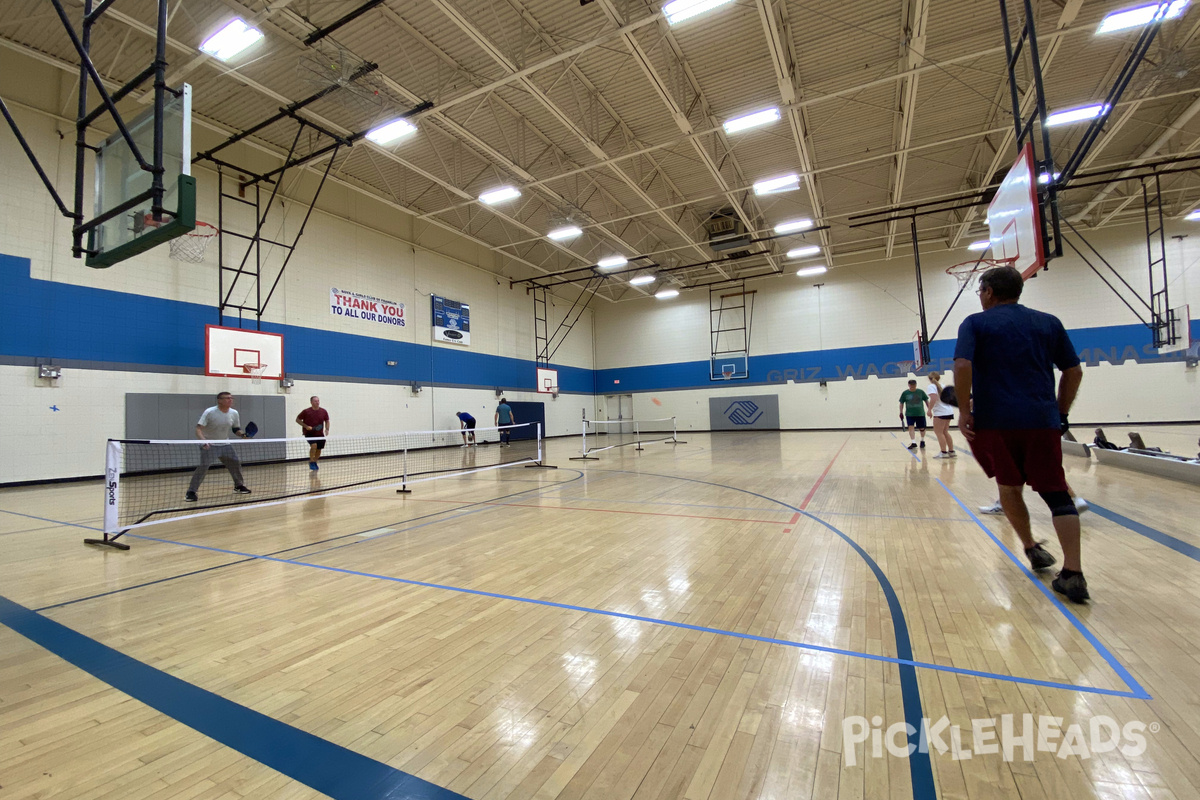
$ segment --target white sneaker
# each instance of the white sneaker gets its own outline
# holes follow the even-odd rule
[[[1081,497],[1076,497],[1074,500],[1075,507],[1080,514],[1084,513],[1090,510],[1090,507],[1086,500]]]
[[[948,453],[944,452],[940,452],[939,454],[933,456],[934,459],[948,459],[953,457]]]
[[[988,515],[1003,515],[1003,509],[999,501],[997,501],[993,504],[988,506],[983,506],[979,507],[980,513]]]

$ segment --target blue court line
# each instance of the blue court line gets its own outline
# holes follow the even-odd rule
[[[1099,516],[1124,527],[1194,560],[1200,561],[1200,547],[1196,546],[1093,503],[1089,502],[1090,509]]]
[[[0,623],[125,694],[212,739],[267,766],[292,779],[338,800],[361,800],[365,798],[386,798],[390,800],[465,800],[463,796],[274,719],[141,662],[8,599],[0,596]]]
[[[112,590],[40,607],[34,610],[39,612],[75,604],[89,600],[96,599],[167,582],[180,578],[188,577],[244,563],[255,560],[259,556],[249,555],[245,558],[198,570],[193,570],[183,573]],[[478,505],[485,506],[497,499],[504,499],[535,491],[534,488],[506,495],[490,500],[476,501],[452,508],[449,508],[390,524],[402,525],[439,516]],[[366,531],[359,531],[341,535],[320,541],[301,544],[275,551],[267,555],[274,556],[323,544],[359,535]],[[433,523],[426,523],[395,532],[399,533]],[[357,544],[370,540],[359,540],[349,544]],[[572,481],[558,481],[554,483],[568,483]],[[578,475],[572,480],[577,480],[583,475]],[[388,523],[377,527],[388,527]],[[318,552],[326,552],[332,548]],[[310,556],[317,553],[309,553]]]
[[[923,461],[918,457],[915,450],[910,450],[907,446],[903,445],[902,440],[893,433],[889,434],[895,439],[897,439],[898,443],[904,448],[906,452],[914,458],[919,464]]]
[[[908,657],[892,657],[728,630],[603,609],[405,578],[343,568],[296,559],[280,558],[208,546],[155,538],[141,534],[129,533],[134,538],[270,562],[310,568],[350,576],[471,595],[647,623],[723,636],[875,661],[1003,681],[1112,696],[1133,697],[1129,692],[1074,684],[1034,679],[916,661],[911,658],[911,647]]]
[[[737,491],[775,503],[816,521],[841,538],[855,550],[873,572],[888,603],[898,655],[905,663],[899,665],[903,705],[906,722],[912,731],[907,738],[913,749],[909,758],[910,776],[915,800],[936,799],[936,792],[928,749],[923,752],[920,746],[923,716],[922,705],[906,618],[897,596],[886,575],[870,555],[853,539],[824,520],[795,506],[762,494],[724,484],[677,476],[655,475],[664,478],[693,482]],[[633,473],[640,475],[651,475],[654,473]]]
[[[1029,567],[1025,564],[988,528],[978,518],[946,484],[939,479],[935,479],[942,487],[1009,558],[1051,602],[1077,630],[1096,650],[1132,691],[1131,697],[1146,700],[1153,699],[1120,662],[1079,619],[1075,616],[1046,584],[1039,580]]]

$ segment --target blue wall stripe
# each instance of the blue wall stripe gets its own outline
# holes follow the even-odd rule
[[[1200,561],[1200,548],[1182,540],[1136,521],[1089,501],[1090,509],[1099,516],[1124,527],[1194,560]]]
[[[140,364],[203,369],[204,363],[204,325],[217,323],[216,307],[31,278],[30,260],[0,254],[0,280],[6,288],[7,310],[0,318],[0,354],[13,357],[70,359],[83,362]],[[284,365],[287,373],[423,383],[445,382],[491,388],[496,386],[533,391],[536,383],[536,361],[494,356],[463,349],[402,342],[368,336],[263,322],[263,330],[285,335]],[[562,391],[593,393],[593,370],[556,364]],[[387,367],[388,360],[399,362],[397,367]]]
[[[898,364],[912,358],[912,343],[892,343],[868,346],[750,356],[749,379],[730,383],[710,381],[708,360],[596,370],[597,392],[603,394],[742,386],[784,386],[788,380],[803,383],[846,380],[849,375],[859,379],[872,375],[900,377],[908,372]],[[1185,360],[1182,353],[1173,353],[1160,356],[1151,346],[1150,332],[1145,326],[1134,324],[1074,329],[1069,332],[1076,349],[1085,363],[1093,365],[1100,362],[1119,363],[1132,360],[1138,363],[1173,362]],[[947,338],[930,343],[931,368],[952,372],[955,338],[949,332]],[[1200,320],[1191,320],[1192,339],[1200,339]]]
[[[286,724],[165,673],[0,596],[0,623],[118,690],[209,737],[297,781],[338,800],[362,800],[366,798],[394,800],[449,800],[463,796]]]
[[[936,479],[941,486],[1004,553],[1057,608],[1064,616],[1095,649],[1133,692],[1135,698],[1147,700],[1153,699],[1120,662],[1099,640],[1065,605],[1047,585],[1037,578],[1033,571],[1008,548],[999,539],[941,479]]]
[[[0,355],[10,360],[21,358],[54,358],[101,368],[129,364],[192,371],[203,368],[203,325],[216,322],[216,307],[30,278],[30,260],[0,254],[0,279],[7,289],[8,311],[0,317]],[[452,384],[531,391],[535,383],[535,361],[487,355],[465,349],[401,342],[348,333],[266,323],[263,329],[285,335],[285,370],[294,375],[399,383]],[[754,356],[750,357],[750,379],[734,385],[784,386],[789,379],[805,382],[903,374],[897,362],[912,358],[911,342]],[[572,393],[617,393],[713,388],[707,360],[599,370],[557,365],[561,390]],[[1077,329],[1069,332],[1083,360],[1089,364],[1183,360],[1179,353],[1159,357],[1150,345],[1150,333],[1144,326],[1136,324]],[[931,342],[932,365],[947,372],[952,368],[953,338]],[[1191,321],[1193,337],[1200,338],[1200,320]]]

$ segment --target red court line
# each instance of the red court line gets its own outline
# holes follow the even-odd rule
[[[849,436],[844,442],[812,487],[798,508],[805,510],[808,505],[828,474],[834,463],[848,442]]]
[[[734,518],[653,512],[636,511],[617,509],[585,508],[528,504],[506,503],[478,503],[478,505],[532,508],[543,510],[558,510],[605,513],[699,519],[709,520],[746,522],[766,524],[784,524],[777,520],[767,520],[744,518]],[[460,500],[443,500],[427,498],[408,498],[411,502],[460,503]]]

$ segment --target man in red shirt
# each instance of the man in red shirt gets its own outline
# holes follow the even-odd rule
[[[308,439],[310,444],[309,452],[310,468],[314,472],[319,469],[318,460],[326,442],[325,436],[330,434],[330,418],[328,412],[320,406],[319,396],[311,396],[310,401],[310,407],[305,409],[297,416],[296,421],[302,428],[304,437]]]

